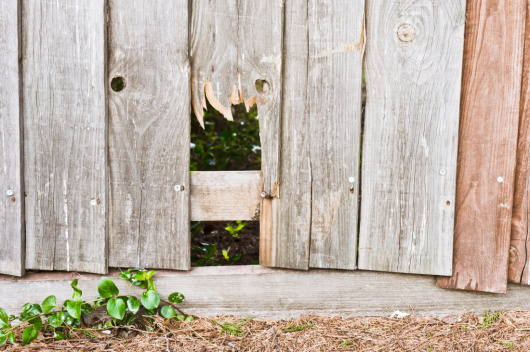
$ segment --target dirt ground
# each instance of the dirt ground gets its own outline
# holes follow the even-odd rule
[[[69,341],[57,341],[40,334],[37,341],[27,346],[14,345],[2,346],[1,351],[196,351],[200,352],[215,351],[295,351],[299,352],[314,351],[478,351],[530,351],[530,311],[507,311],[509,312],[488,313],[484,316],[477,316],[470,313],[449,316],[442,318],[409,316],[401,318],[367,317],[345,318],[308,315],[292,321],[280,320],[266,320],[228,316],[207,317],[199,318],[192,322],[166,321],[162,318],[155,317],[150,325],[155,331],[143,331],[134,327],[128,331],[115,330],[105,333],[94,331],[88,336],[79,333]],[[17,339],[21,338],[19,331]]]

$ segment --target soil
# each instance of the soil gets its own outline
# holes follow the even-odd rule
[[[202,222],[192,223],[192,266],[225,265],[235,264],[240,265],[246,265],[259,264],[259,221],[254,221],[242,222],[246,226],[239,232],[237,237],[232,236],[225,228],[229,224],[234,227],[238,226],[236,222],[230,222],[225,221],[221,222]],[[213,259],[212,263],[205,263],[201,260],[204,256],[202,251],[197,248],[204,248],[204,244],[212,244],[216,245],[216,253]],[[226,250],[229,256],[233,257],[240,254],[241,258],[235,261],[229,263],[223,256],[222,250]]]
[[[235,352],[240,351],[280,352],[377,351],[385,352],[414,351],[451,351],[472,352],[495,351],[530,351],[530,311],[510,311],[499,314],[493,319],[468,313],[438,318],[424,316],[420,317],[408,316],[403,318],[373,317],[356,317],[348,318],[307,315],[292,321],[280,320],[265,320],[222,316],[198,318],[192,322],[180,322],[175,319],[167,321],[159,317],[151,318],[150,327],[155,331],[143,331],[137,327],[129,330],[95,331],[91,332],[92,337],[77,332],[70,341],[56,341],[39,333],[38,339],[28,346],[10,345],[0,347],[1,351],[170,351],[196,351],[200,352],[219,351]],[[228,334],[224,326],[230,328],[226,323],[230,323],[237,328],[237,335]],[[21,340],[21,331],[16,331],[17,342]]]

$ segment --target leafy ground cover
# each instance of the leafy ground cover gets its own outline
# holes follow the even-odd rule
[[[365,317],[342,318],[307,315],[295,320],[268,320],[227,316],[206,317],[187,322],[155,316],[144,317],[148,332],[135,328],[134,323],[130,329],[112,330],[111,334],[98,331],[89,336],[80,333],[69,340],[57,341],[40,333],[35,342],[29,346],[13,345],[3,346],[0,350],[7,351],[228,351],[295,351],[299,352],[320,351],[431,351],[530,351],[530,311],[508,311],[492,313],[486,312],[482,317],[469,313],[441,318],[408,316],[403,318]],[[21,332],[16,331],[18,339]]]

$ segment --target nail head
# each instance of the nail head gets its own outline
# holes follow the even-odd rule
[[[94,206],[97,205],[97,201],[94,199],[92,199],[90,203],[92,203],[90,204]]]
[[[503,177],[500,177],[500,175],[497,179],[498,182],[501,183],[503,182]]]
[[[439,173],[441,173],[439,174],[443,176],[446,175],[446,170],[444,169],[440,169]]]
[[[14,192],[10,189],[8,190],[7,191],[7,196],[13,196],[14,194]]]
[[[354,177],[349,177],[349,181],[350,183],[354,183],[355,181]]]
[[[266,198],[267,197],[267,193],[265,192],[261,192],[261,196],[262,198]]]

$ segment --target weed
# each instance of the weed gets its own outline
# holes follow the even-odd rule
[[[310,328],[314,325],[312,324],[302,325],[298,324],[295,326],[291,325],[291,323],[289,323],[290,328],[288,329],[283,329],[283,332],[287,332],[285,333],[291,332],[302,331],[306,329]]]
[[[254,317],[249,317],[245,319],[236,323],[221,323],[214,320],[211,321],[223,328],[219,334],[221,334],[225,332],[229,335],[242,336],[244,332],[242,328],[240,327],[248,323],[254,319]]]
[[[484,320],[482,324],[479,328],[480,329],[482,329],[498,321],[499,321],[502,316],[502,314],[501,312],[491,313],[490,312],[488,309],[484,314]]]
[[[354,343],[350,340],[345,340],[347,341],[342,341],[344,342],[340,343],[338,347],[341,348],[343,348],[349,345],[351,345]]]
[[[236,223],[237,224],[236,226],[232,226],[229,222],[225,228],[234,238],[237,238],[239,234],[239,230],[240,232],[247,224],[244,222],[238,220]]]
[[[508,347],[512,350],[515,350],[514,343],[510,341],[499,341],[498,343],[504,346]]]

